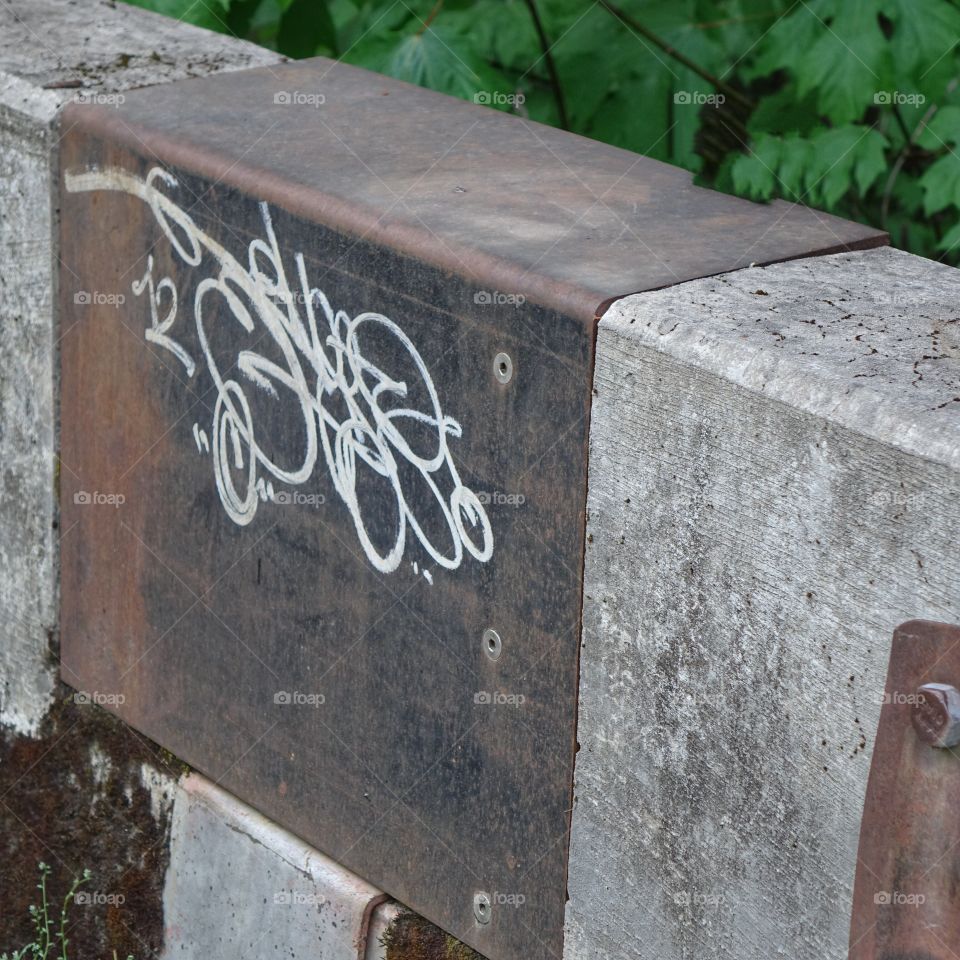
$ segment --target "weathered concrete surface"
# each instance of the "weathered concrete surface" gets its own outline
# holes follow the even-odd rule
[[[20,733],[35,734],[51,700],[55,680],[49,648],[56,621],[55,549],[56,545],[53,372],[53,328],[51,290],[51,206],[49,198],[49,143],[46,125],[52,112],[41,103],[32,105],[39,110],[32,117],[4,109],[4,102],[15,86],[0,79],[0,371],[0,600],[0,722]]]
[[[960,378],[956,359],[960,353],[960,274],[956,269],[887,247],[876,251],[791,261],[772,268],[741,271],[619,301],[605,318],[605,326],[637,327],[637,336],[654,349],[740,385],[907,451],[960,469]]]
[[[121,4],[59,0],[0,0],[0,405],[0,723],[22,734],[36,735],[55,686],[50,646],[56,646],[57,598],[57,539],[54,378],[56,342],[52,309],[54,276],[52,181],[56,160],[56,140],[52,127],[60,105],[69,100],[117,97],[130,88],[278,61],[277,55],[249,44],[198,29]]]
[[[317,960],[366,960],[369,921],[374,910],[385,898],[382,893],[197,774],[191,774],[180,784],[174,804],[170,845],[170,862],[164,891],[165,943],[162,958],[203,957],[207,960],[259,960],[270,955]]]
[[[823,960],[845,957],[862,804],[893,628],[911,617],[960,622],[960,272],[894,251],[880,250],[752,269],[624,299],[600,322],[592,425],[579,739],[570,865],[566,958],[709,958]]]
[[[51,85],[79,82],[80,87],[49,90],[61,100],[72,99],[86,91],[92,96],[248,67],[268,65],[283,59],[273,52],[235,38],[205,30],[119,2],[104,0],[0,0],[0,74],[17,77],[38,91]],[[17,108],[16,101],[6,105]]]

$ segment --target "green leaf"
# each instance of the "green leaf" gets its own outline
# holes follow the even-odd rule
[[[565,27],[559,23],[552,27],[552,35],[557,37],[552,49],[563,87],[567,95],[568,111],[574,128],[586,132],[589,128],[601,126],[612,129],[608,121],[598,115],[607,98],[620,88],[633,85],[635,77],[645,74],[654,79],[654,86],[663,84],[665,71],[661,62],[655,60],[648,44],[639,42],[632,33],[604,9],[596,6],[574,18]],[[634,110],[634,118],[640,119],[640,111]],[[663,114],[663,126],[658,133],[663,133],[666,118]],[[605,50],[602,57],[597,56],[598,49]]]
[[[496,93],[508,97],[512,92],[476,53],[469,38],[439,23],[405,37],[397,43],[383,63],[383,72],[402,80],[467,99],[499,105],[507,104],[494,102]]]
[[[768,76],[784,69],[789,70],[796,75],[802,70],[811,49],[825,28],[823,18],[832,12],[832,0],[814,0],[814,2],[795,3],[790,13],[778,19],[766,33],[759,37],[755,45],[752,64],[745,72],[749,79]]]
[[[860,195],[864,196],[880,176],[887,172],[888,166],[886,155],[887,140],[876,130],[868,127],[866,134],[857,143],[854,170],[854,178]]]
[[[816,92],[810,92],[804,97],[798,96],[795,84],[789,83],[777,92],[762,98],[749,119],[748,128],[751,134],[763,132],[774,134],[784,134],[793,132],[806,136],[821,126],[816,110]]]
[[[758,200],[768,200],[776,194],[776,171],[779,165],[783,144],[779,138],[763,135],[756,140],[750,153],[739,156],[734,162],[731,171],[734,188],[739,195]]]
[[[873,105],[876,94],[890,89],[892,75],[892,66],[889,47],[879,25],[877,0],[844,0],[836,17],[821,30],[819,37],[805,59],[799,61],[795,69],[800,97],[816,89],[818,109],[835,124],[842,125],[858,119]]]
[[[450,11],[444,7],[443,23],[463,33],[469,33],[475,48],[488,62],[495,62],[504,67],[524,73],[531,70],[539,76],[546,76],[546,70],[541,56],[542,50],[529,9],[523,0],[473,0],[464,5],[464,10]]]
[[[889,0],[884,5],[885,11],[895,25],[890,45],[899,71],[903,76],[919,69],[928,69],[949,56],[960,38],[960,12],[955,5],[947,0]]]
[[[897,209],[911,220],[918,221],[924,219],[921,214],[923,209],[924,199],[924,191],[919,181],[916,177],[901,174],[894,183],[892,194]]]
[[[763,41],[770,31],[790,10],[799,7],[795,0],[718,0],[718,2],[700,5],[694,26],[709,34],[718,48],[725,73],[731,74],[730,65],[735,63],[742,71],[751,56],[761,49]]]
[[[651,71],[638,75],[628,75],[621,86],[610,94],[594,113],[584,132],[588,135],[660,160],[669,160],[671,153],[671,139],[669,135],[670,77],[662,72]]]
[[[960,158],[955,153],[950,152],[933,163],[921,177],[920,184],[924,191],[924,211],[928,216],[943,210],[951,205],[960,205]]]
[[[804,180],[806,171],[810,164],[814,152],[813,144],[807,139],[792,135],[784,139],[778,173],[782,195],[788,199],[797,202],[802,201],[804,196]]]
[[[955,251],[960,244],[960,222],[957,222],[951,227],[937,245],[937,249],[945,251]]]
[[[917,139],[917,143],[926,149],[940,151],[946,144],[955,145],[960,143],[960,106],[948,105],[939,108],[933,116],[924,130]]]
[[[933,226],[926,222],[918,222],[911,220],[905,220],[902,241],[897,245],[909,250],[918,249],[933,251],[938,247],[937,232]],[[955,262],[956,257],[941,257],[946,262]]]
[[[406,30],[419,28],[420,24],[409,4],[395,2],[388,4],[366,0],[347,2],[343,0],[332,0],[330,7],[337,35],[341,59],[375,70],[382,69],[378,65],[384,50],[396,43]]]
[[[852,188],[853,170],[857,157],[857,149],[871,128],[849,125],[835,129],[826,130],[814,138],[813,162],[807,172],[807,190],[812,201],[820,203],[830,209]]]

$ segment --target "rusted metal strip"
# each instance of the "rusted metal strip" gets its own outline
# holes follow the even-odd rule
[[[609,298],[743,265],[884,242],[875,231],[788,205],[757,206],[692,187],[688,174],[640,157],[321,59],[132,93],[119,108],[73,107],[64,114],[62,148],[62,669],[64,678],[266,814],[495,960],[560,957],[575,736],[588,428],[596,316]]]
[[[871,766],[860,837],[849,952],[850,960],[952,960],[960,951],[960,822],[954,802],[960,793],[960,758],[954,748],[960,739],[960,626],[918,620],[902,624],[894,634],[883,706]]]

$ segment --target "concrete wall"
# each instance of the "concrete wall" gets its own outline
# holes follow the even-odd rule
[[[20,80],[0,73],[0,257],[4,267],[0,275],[0,533],[0,608],[2,615],[0,654],[0,723],[24,734],[35,734],[51,702],[55,670],[49,649],[56,632],[56,473],[54,435],[52,275],[50,176],[50,122],[56,109],[51,99]]]
[[[277,952],[286,957],[316,960],[380,960],[385,953],[381,938],[398,908],[377,890],[197,774],[190,774],[179,786],[173,808],[169,866],[164,893],[165,937],[162,959],[200,956],[255,960]]]
[[[570,869],[566,957],[707,958],[822,960],[845,957],[860,819],[893,628],[910,617],[960,621],[960,361],[960,273],[950,268],[888,249],[751,269],[620,300],[600,323],[591,434],[580,719]]]

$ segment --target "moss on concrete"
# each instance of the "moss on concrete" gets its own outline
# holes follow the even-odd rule
[[[386,952],[386,960],[485,960],[481,955],[420,916],[406,909],[400,913],[387,929],[382,939]]]
[[[70,957],[96,958],[133,956],[140,960],[155,956],[163,942],[162,888],[167,861],[167,812],[142,775],[145,769],[175,780],[183,764],[96,705],[75,702],[74,692],[58,682],[55,705],[42,724],[40,738],[0,734],[0,951],[16,949],[32,939],[32,922],[28,911],[37,894],[38,861],[44,861],[52,867],[48,885],[52,902],[59,904],[73,879],[88,867],[93,877],[82,889],[87,899],[71,907]]]

